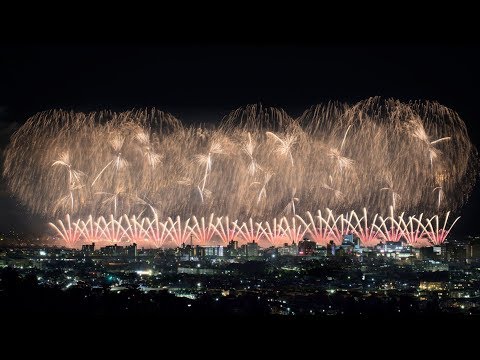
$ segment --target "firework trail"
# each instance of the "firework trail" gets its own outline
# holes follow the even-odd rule
[[[226,245],[232,240],[236,238],[238,226],[236,221],[230,222],[229,218],[227,215],[226,217],[218,218],[216,224],[214,228],[222,243]]]
[[[79,219],[73,222],[68,214],[64,220],[59,220],[49,224],[64,244],[70,247],[78,247],[82,244],[95,242],[101,245],[116,244],[136,244],[142,247],[155,248],[187,245],[188,244],[205,246],[222,244],[226,245],[231,239],[241,244],[256,242],[266,247],[297,243],[307,237],[324,246],[332,241],[337,245],[341,245],[346,235],[352,235],[358,239],[362,247],[373,247],[381,242],[402,240],[412,247],[441,245],[447,238],[458,217],[449,224],[449,212],[442,221],[438,215],[428,218],[421,214],[418,219],[414,216],[405,221],[403,213],[396,218],[392,215],[384,219],[376,213],[370,219],[365,208],[360,216],[354,211],[347,215],[336,216],[327,208],[324,216],[319,209],[315,220],[309,211],[304,218],[298,215],[289,219],[285,217],[261,223],[255,222],[252,218],[238,226],[238,220],[230,222],[228,217],[215,217],[213,213],[208,218],[203,217],[199,219],[194,216],[183,221],[179,216],[175,221],[171,218],[164,222],[158,221],[158,217],[150,218],[124,215],[117,219],[111,215],[108,222],[103,216],[94,221],[90,215],[87,221]],[[386,224],[391,224],[389,228]]]
[[[261,234],[271,234],[271,241],[277,242],[288,233],[278,237],[276,225],[268,230],[263,229],[269,220],[286,217],[291,220],[280,220],[282,227],[291,229],[293,219],[310,211],[330,209],[322,225],[308,217],[301,230],[319,239],[332,238],[336,242],[341,241],[342,227],[357,232],[369,242],[382,237],[397,238],[400,219],[389,212],[391,206],[395,214],[425,214],[423,219],[457,210],[466,200],[475,181],[477,153],[468,136],[464,122],[454,111],[434,102],[402,102],[392,99],[371,98],[352,105],[333,103],[314,106],[295,119],[280,109],[251,105],[233,111],[216,126],[184,125],[171,115],[157,110],[79,113],[58,110],[39,113],[29,119],[13,136],[6,150],[3,173],[11,193],[34,213],[44,216],[55,224],[57,233],[74,243],[78,233],[83,238],[99,237],[92,232],[95,224],[102,229],[102,238],[115,242],[120,237],[149,238],[152,244],[190,242],[190,229],[194,229],[194,237],[203,243],[223,231],[223,242],[232,230],[249,236],[260,227]],[[384,221],[372,228],[361,215],[353,227],[346,225],[353,213],[363,213],[364,208]],[[435,234],[436,221],[432,218],[431,223],[422,223],[424,234],[432,242],[442,241],[442,230]],[[225,224],[221,231],[211,214],[237,220],[238,225]],[[67,215],[85,221],[70,227],[56,220]],[[417,225],[404,219],[404,227]],[[67,235],[67,228],[78,231]],[[159,233],[152,233],[152,227],[158,228]],[[390,233],[392,226],[397,233]]]
[[[270,221],[266,221],[264,226],[262,228],[262,233],[263,231],[262,237],[266,242],[267,246],[280,246],[289,241],[284,232],[282,228],[281,229],[280,223],[278,223],[276,218],[274,218],[271,226],[269,222]]]

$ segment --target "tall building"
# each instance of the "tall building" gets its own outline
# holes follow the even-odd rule
[[[182,243],[182,245],[180,249],[179,250],[180,255],[183,261],[191,261],[194,256],[194,248],[191,244],[187,245],[184,243]]]
[[[206,246],[204,247],[205,251],[205,256],[212,256],[223,257],[224,253],[223,248],[223,246]]]
[[[194,247],[194,251],[193,256],[198,257],[196,258],[201,258],[205,257],[206,251],[205,253],[205,248],[199,245],[197,245]]]
[[[95,244],[93,241],[92,244],[88,244],[82,245],[82,247],[81,252],[86,255],[89,255],[93,253],[95,249]]]
[[[225,256],[237,256],[238,254],[238,241],[231,240],[228,244],[225,249]]]
[[[467,249],[465,245],[466,244],[455,242],[450,242],[445,244],[446,260],[449,262],[465,262],[467,257]]]
[[[480,260],[480,239],[472,239],[466,247],[467,259],[469,262],[474,261]]]
[[[242,254],[248,257],[254,257],[258,256],[259,251],[259,247],[257,242],[253,241],[250,243],[248,243],[242,246]]]
[[[311,240],[307,238],[302,239],[304,240],[299,241],[298,246],[298,255],[303,256],[309,256],[314,254],[316,249],[316,242]]]
[[[137,255],[137,245],[138,244],[134,243],[125,247],[119,246],[117,244],[106,246],[100,249],[100,251],[103,255],[112,256],[125,256],[136,257]]]
[[[356,250],[360,249],[361,242],[359,237],[357,236],[356,235],[353,239],[354,245],[354,249]]]
[[[120,255],[120,253],[124,250],[123,247],[119,246],[116,244],[112,245],[109,245],[104,247],[100,249],[103,255],[107,255],[112,256]]]
[[[420,254],[419,258],[422,260],[429,260],[436,259],[436,255],[434,254],[433,247],[429,246],[431,247],[423,247],[419,249],[420,253]]]
[[[135,257],[137,256],[137,245],[138,244],[134,243],[130,245],[125,247],[125,254],[126,256]]]
[[[287,244],[289,243],[284,243],[284,246],[277,249],[279,255],[283,256],[287,255],[294,256],[298,255],[298,248],[295,243],[292,243],[292,245]]]
[[[343,237],[343,242],[341,243],[348,244],[352,244],[353,246],[354,242],[354,239],[353,234],[345,234]]]
[[[331,240],[327,245],[327,256],[335,256],[336,248],[335,244],[333,240]]]

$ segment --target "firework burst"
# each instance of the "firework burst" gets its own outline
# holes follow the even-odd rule
[[[373,244],[379,239],[397,239],[401,223],[404,233],[416,227],[415,217],[404,220],[393,214],[424,214],[432,219],[420,232],[434,243],[441,242],[448,228],[438,230],[434,216],[442,216],[459,208],[467,198],[475,179],[477,153],[469,139],[465,125],[457,113],[437,103],[427,102],[404,103],[391,99],[370,98],[352,106],[334,103],[312,107],[295,120],[281,109],[250,105],[233,111],[216,126],[186,126],[172,116],[157,110],[81,113],[54,111],[40,113],[29,119],[13,136],[6,150],[3,173],[11,193],[34,213],[41,214],[53,222],[56,232],[69,243],[78,243],[78,236],[91,238],[100,237],[93,229],[95,223],[102,229],[102,238],[113,243],[126,237],[141,241],[145,238],[158,247],[168,242],[180,245],[194,237],[197,242],[205,243],[221,234],[223,243],[236,232],[248,237],[258,236],[273,244],[306,232],[323,243],[328,239],[340,242],[345,227]],[[309,215],[305,222],[293,223],[298,214],[329,208],[323,223]],[[86,222],[70,226],[58,222],[57,218],[65,219],[66,214]],[[381,222],[374,226],[368,222],[364,208]],[[272,227],[273,219],[288,217]],[[364,214],[355,223],[352,213]],[[222,216],[222,221],[212,218],[213,213]],[[141,223],[151,212],[156,215]],[[235,219],[239,225],[232,225],[228,219]],[[66,233],[66,228],[78,231]]]

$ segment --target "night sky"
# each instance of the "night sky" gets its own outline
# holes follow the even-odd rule
[[[84,111],[107,109],[120,110],[153,106],[171,113],[185,122],[216,122],[231,110],[247,104],[260,102],[266,106],[282,107],[292,116],[300,115],[307,107],[330,100],[353,102],[372,96],[392,97],[407,101],[416,99],[435,100],[457,111],[467,124],[471,138],[478,148],[480,144],[480,108],[478,104],[480,77],[480,47],[476,45],[437,45],[427,46],[340,44],[238,44],[202,43],[160,44],[147,45],[62,46],[58,45],[0,45],[0,146],[3,151],[12,132],[30,116],[40,111],[55,108]],[[45,229],[44,220],[30,214],[8,195],[4,183],[0,180],[0,232],[16,231],[26,233],[40,232]],[[468,202],[460,212],[462,218],[456,233],[476,234],[476,205],[480,197],[478,185]]]

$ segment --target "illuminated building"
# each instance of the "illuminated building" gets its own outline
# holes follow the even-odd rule
[[[466,250],[467,261],[472,261],[479,260],[480,258],[480,242],[478,238],[473,240],[467,245]]]
[[[216,256],[223,257],[224,255],[224,250],[223,246],[206,246],[205,248],[204,246],[205,252],[205,256]]]
[[[95,244],[93,241],[92,244],[88,245],[89,244],[83,245],[82,246],[82,253],[87,254],[85,255],[92,254],[94,252],[95,248]]]
[[[467,257],[467,250],[465,244],[461,243],[453,242],[445,243],[446,259],[449,262],[465,262]]]
[[[326,257],[327,255],[327,248],[323,246],[317,246],[315,253],[316,256],[319,257]]]
[[[258,256],[259,250],[259,244],[254,241],[250,242],[252,243],[248,243],[244,245],[242,245],[242,254],[248,257],[254,257]]]
[[[136,257],[137,255],[137,245],[138,244],[134,243],[130,245],[125,247],[125,255],[132,257]]]
[[[443,291],[447,289],[446,283],[442,281],[421,281],[419,286],[419,290],[430,291]]]
[[[119,246],[117,244],[106,246],[100,249],[100,251],[102,255],[113,256],[121,256],[136,257],[137,255],[137,245],[138,244],[134,243],[125,247]]]
[[[437,261],[430,260],[426,265],[425,263],[424,269],[425,271],[430,272],[448,271],[449,269],[449,265],[441,262]]]
[[[333,240],[331,240],[327,245],[327,256],[335,256],[336,248],[335,244]]]
[[[316,249],[316,242],[311,240],[307,238],[302,239],[304,240],[299,241],[298,246],[298,255],[303,256],[308,256],[313,255]]]
[[[343,234],[343,239],[342,244],[352,244],[354,243],[354,239],[353,234],[345,234],[344,236]]]
[[[291,245],[287,244],[289,243],[284,243],[284,246],[278,248],[278,254],[281,256],[296,256],[298,253],[298,247],[294,243]]]
[[[225,249],[225,256],[237,256],[238,254],[238,241],[231,240],[228,244]]]
[[[201,246],[198,245],[193,248],[193,256],[198,258],[202,258],[205,257],[205,248]]]
[[[123,251],[123,247],[119,246],[116,244],[112,245],[109,245],[102,248],[100,250],[103,255],[108,255],[112,256],[119,255]]]

